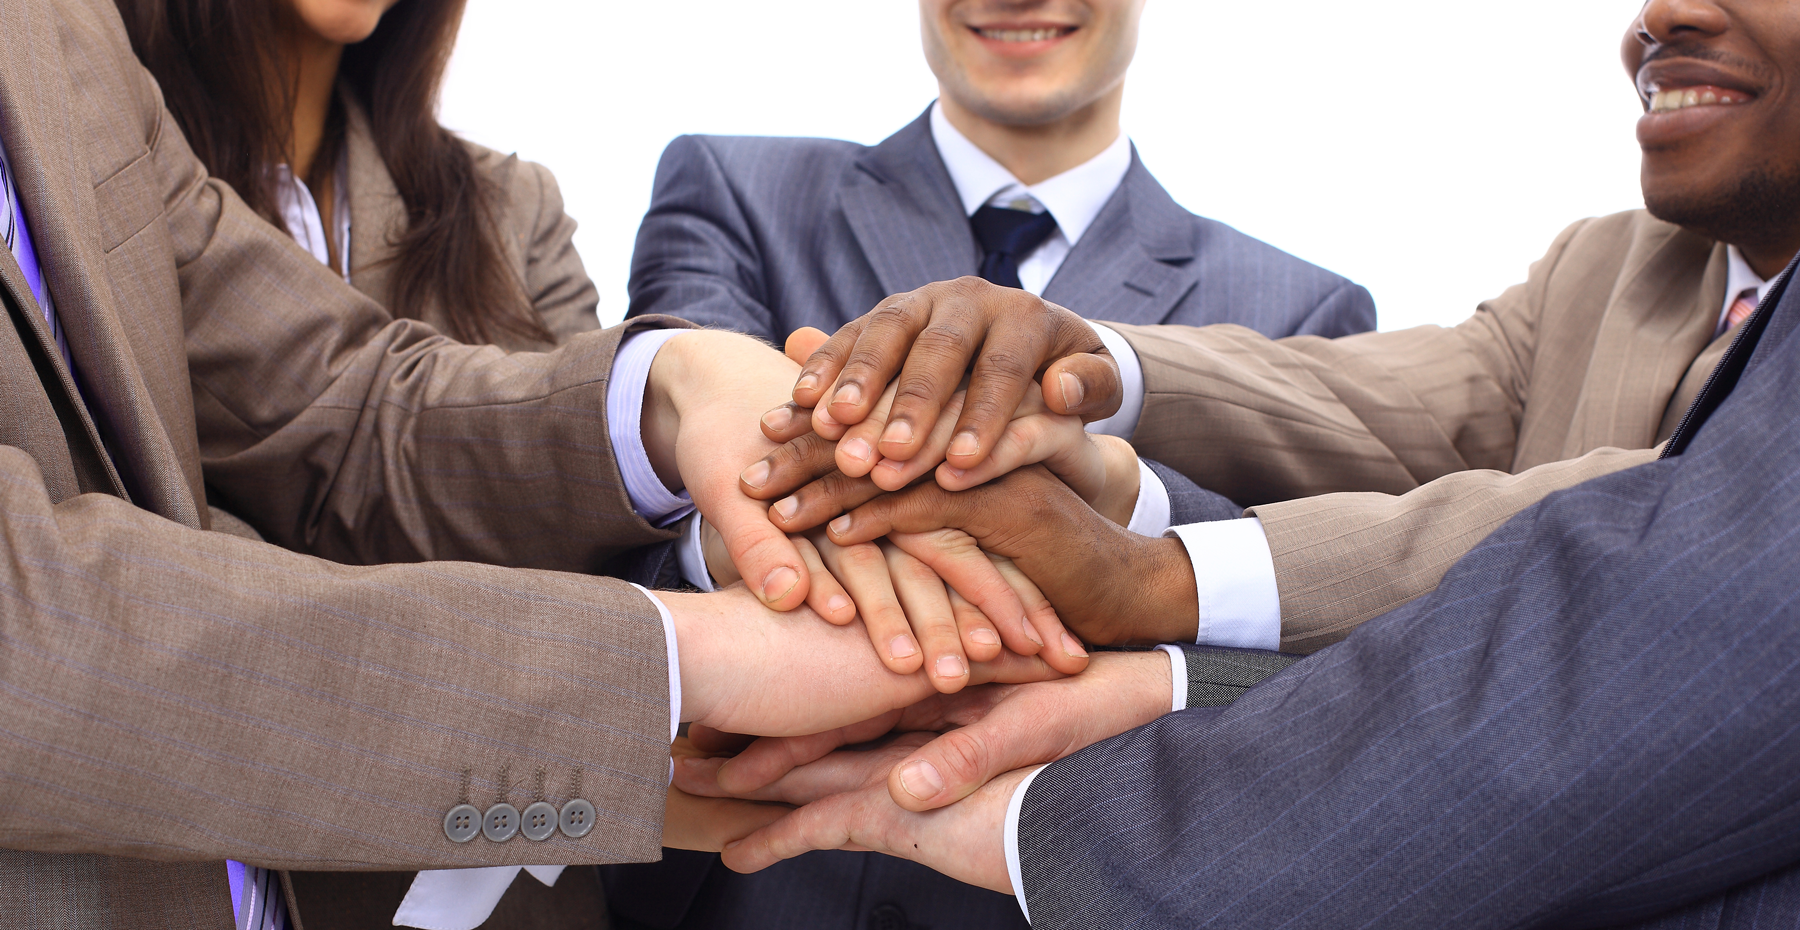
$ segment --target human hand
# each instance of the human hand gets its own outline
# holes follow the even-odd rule
[[[667,791],[662,843],[663,847],[714,852],[720,851],[726,843],[740,839],[777,820],[792,808],[785,805],[696,796],[683,792],[671,783]],[[679,759],[704,755],[689,739],[679,738],[671,746],[672,757]]]
[[[1095,512],[1042,467],[1032,466],[971,490],[953,493],[928,482],[869,502],[827,524],[828,538],[843,546],[885,536],[931,567],[969,560],[972,548],[1009,558],[1049,599],[1062,623],[1087,643],[1108,645],[1192,641],[1198,628],[1198,599],[1192,563],[1179,538],[1138,536]]]
[[[1124,393],[1116,365],[1092,328],[1076,314],[1023,291],[1000,287],[970,276],[890,297],[868,314],[844,326],[807,360],[791,396],[798,409],[810,409],[816,425],[861,423],[890,383],[897,380],[897,398],[877,446],[882,456],[902,462],[913,457],[973,361],[968,398],[955,426],[947,457],[956,468],[971,469],[992,452],[1010,416],[1035,380],[1042,383],[1041,396],[1049,411],[1093,421],[1116,413]]]
[[[681,720],[726,732],[765,736],[789,736],[823,732],[912,704],[936,692],[924,670],[902,675],[886,668],[868,644],[868,634],[859,621],[842,626],[828,624],[806,607],[782,614],[769,608],[740,586],[709,594],[659,592],[675,627],[679,658]],[[1041,659],[1003,651],[991,661],[969,663],[968,683],[1039,681],[1060,676]]]
[[[801,805],[877,783],[885,784],[896,804],[914,812],[935,809],[967,797],[993,778],[1022,767],[1056,761],[1097,742],[1150,722],[1171,710],[1173,685],[1170,659],[1161,651],[1146,653],[1102,653],[1085,674],[1061,680],[1019,685],[989,685],[927,699],[906,709],[819,734],[754,741],[733,757],[685,758],[676,765],[675,784],[692,794]],[[844,746],[868,743],[892,732],[903,734],[872,749],[838,751]],[[949,731],[934,737],[921,731]]]

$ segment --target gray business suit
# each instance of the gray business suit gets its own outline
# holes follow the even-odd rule
[[[800,326],[832,331],[871,310],[885,296],[977,272],[982,253],[931,136],[927,113],[874,148],[840,140],[750,137],[682,136],[669,145],[659,166],[650,208],[639,230],[631,275],[629,316],[663,312],[705,325],[755,334],[778,344]],[[1090,319],[1139,324],[1241,324],[1273,338],[1299,334],[1340,336],[1373,329],[1376,309],[1367,291],[1350,281],[1178,206],[1133,153],[1127,175],[1042,294]]]
[[[629,316],[658,312],[779,341],[800,326],[832,331],[872,309],[884,296],[976,272],[982,254],[931,136],[928,113],[874,148],[836,140],[686,136],[673,141],[664,154],[634,255]],[[1272,337],[1302,334],[1337,337],[1373,328],[1376,311],[1365,288],[1178,206],[1134,156],[1122,183],[1047,286],[1043,296],[1092,319],[1130,323],[1237,323]],[[622,927],[748,928],[1024,927],[1012,898],[963,885],[907,862],[860,853],[816,852],[749,877],[728,872],[710,855],[667,851],[664,863],[603,869],[615,918]],[[1152,463],[1170,492],[1174,523],[1236,518],[1241,508]],[[1238,691],[1226,673],[1220,693]],[[1196,660],[1195,675],[1211,674]]]
[[[1792,928],[1800,924],[1800,552],[1800,337],[1800,288],[1778,285],[1717,368],[1661,459],[1561,490],[1518,515],[1461,559],[1432,594],[1362,625],[1349,638],[1265,681],[1228,708],[1176,713],[1048,766],[1025,793],[1018,827],[1023,887],[1037,929],[1139,927],[1325,928],[1486,927]]]

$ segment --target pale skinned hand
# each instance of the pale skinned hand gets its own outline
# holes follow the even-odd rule
[[[1116,364],[1091,326],[1072,312],[1021,290],[1000,287],[971,276],[888,297],[869,313],[843,327],[807,360],[791,395],[797,408],[811,410],[816,426],[862,423],[890,382],[898,382],[898,395],[877,447],[882,455],[901,462],[912,458],[966,373],[970,373],[969,398],[953,430],[947,458],[956,468],[972,468],[993,451],[1012,414],[1035,381],[1049,410],[1091,421],[1113,415],[1121,404],[1123,391]]]
[[[836,627],[805,607],[784,613],[770,609],[739,585],[713,593],[660,592],[675,627],[679,653],[682,720],[725,732],[767,736],[788,736],[816,733],[874,717],[932,695],[937,690],[923,670],[903,675],[887,669],[869,646],[868,634],[859,621]],[[1038,658],[1002,651],[993,661],[971,663],[969,683],[1046,680],[1060,675]]]
[[[671,785],[667,793],[662,842],[663,847],[713,852],[719,852],[726,843],[740,839],[777,820],[793,808],[785,805],[692,796]],[[671,755],[677,759],[702,755],[689,739],[679,738],[672,744]]]
[[[691,794],[801,805],[877,783],[885,785],[896,804],[913,811],[931,810],[957,802],[1005,772],[1061,759],[1095,743],[1151,722],[1172,709],[1172,672],[1168,655],[1159,652],[1099,654],[1085,675],[1033,684],[981,686],[952,696],[935,696],[906,709],[822,733],[790,738],[755,740],[733,757],[686,758],[677,763],[675,784]],[[869,743],[892,731],[901,735],[873,749],[841,750],[843,746]]]

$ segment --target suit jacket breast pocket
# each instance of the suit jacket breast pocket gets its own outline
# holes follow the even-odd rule
[[[163,211],[159,182],[150,153],[146,151],[107,178],[97,183],[94,190],[103,250],[110,253],[154,221]]]

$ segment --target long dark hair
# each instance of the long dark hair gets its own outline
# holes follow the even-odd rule
[[[444,311],[450,335],[464,342],[485,343],[506,332],[552,342],[505,257],[496,220],[498,191],[476,168],[471,151],[435,120],[437,97],[467,0],[403,0],[386,13],[371,38],[345,49],[338,78],[369,115],[375,143],[402,199],[409,222],[397,246],[391,314],[415,319],[434,302]],[[290,141],[293,92],[281,51],[277,0],[116,0],[136,53],[160,84],[167,104],[207,171],[233,186],[253,210],[283,229],[270,166],[285,162]],[[343,157],[344,115],[336,105],[308,179],[316,190]]]

